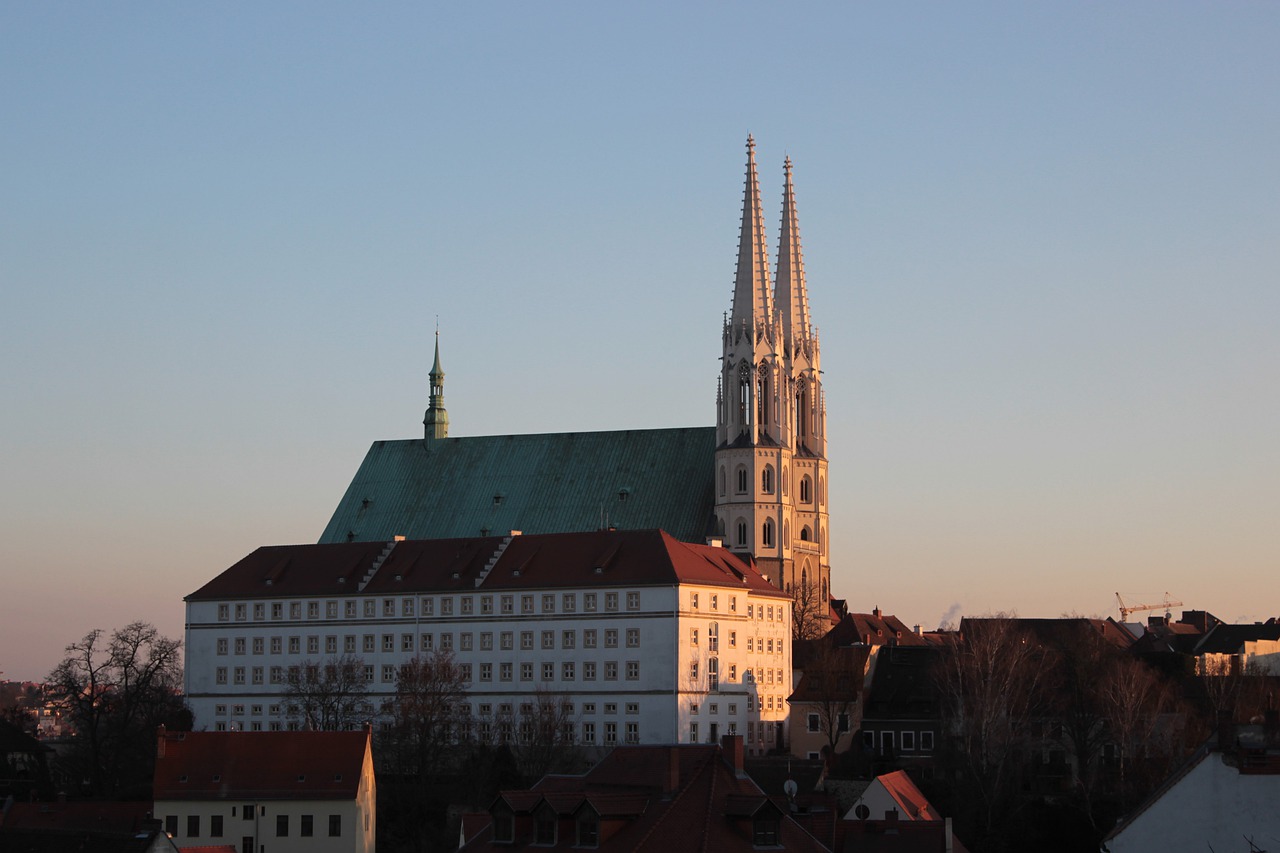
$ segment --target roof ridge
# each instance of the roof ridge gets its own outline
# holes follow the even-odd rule
[[[689,792],[701,774],[710,763],[705,757],[701,764],[691,776],[689,781],[670,802],[662,814],[658,815],[647,831],[636,843],[632,849],[636,851],[641,850],[647,841],[674,810],[676,806]]]

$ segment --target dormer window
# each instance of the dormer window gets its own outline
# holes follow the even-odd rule
[[[500,843],[512,843],[514,839],[514,816],[511,810],[504,802],[500,802],[492,808],[491,815],[493,820],[494,834],[494,841]]]
[[[780,846],[779,836],[780,822],[778,815],[767,809],[765,814],[758,814],[753,821],[753,846]]]
[[[557,815],[554,809],[544,801],[534,811],[534,844],[541,846],[554,846],[556,842]]]
[[[592,808],[585,808],[580,815],[576,823],[576,845],[580,847],[598,847],[599,833],[599,817]]]

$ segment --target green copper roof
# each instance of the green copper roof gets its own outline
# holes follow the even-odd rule
[[[715,434],[714,427],[448,438],[427,442],[420,439],[374,442],[319,541],[323,543],[389,540],[398,534],[415,540],[504,534],[513,528],[530,534],[589,531],[611,526],[621,529],[663,528],[679,540],[699,542],[712,530]]]

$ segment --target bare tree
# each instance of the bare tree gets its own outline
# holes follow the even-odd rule
[[[366,698],[367,685],[363,659],[348,655],[320,663],[311,661],[289,668],[286,678],[286,699],[290,716],[299,717],[305,729],[320,731],[336,731],[354,729],[371,718],[372,710]]]
[[[1032,726],[1043,710],[1046,653],[1011,616],[999,615],[988,618],[963,620],[961,640],[943,651],[939,662],[938,679],[944,711],[944,722],[953,738],[953,754],[968,783],[962,790],[974,799],[975,814],[984,835],[990,835],[998,816],[1008,816],[1019,769],[1019,757],[1029,743]]]
[[[794,640],[813,640],[824,636],[831,629],[830,604],[823,597],[818,586],[806,580],[795,587],[792,602],[792,636]]]
[[[545,690],[540,686],[535,689],[532,701],[522,704],[518,724],[518,743],[514,751],[522,773],[527,780],[535,781],[549,772],[566,772],[581,769],[582,759],[575,740],[575,719],[570,705],[564,702],[562,697]]]
[[[1118,789],[1122,812],[1135,802],[1129,797],[1132,771],[1140,756],[1146,756],[1142,764],[1151,764],[1151,756],[1158,748],[1157,727],[1171,699],[1169,686],[1144,663],[1124,655],[1113,660],[1108,668],[1099,675],[1098,691],[1102,700],[1108,733],[1115,748],[1119,776]]]
[[[864,676],[865,650],[848,647],[838,647],[830,642],[819,640],[810,642],[810,652],[804,664],[803,677],[791,702],[793,707],[799,705],[805,713],[816,713],[820,729],[827,740],[829,755],[835,756],[840,741],[859,727],[861,721],[854,719],[859,709],[858,701]]]
[[[156,744],[155,728],[162,723],[181,727],[185,710],[180,693],[181,677],[181,642],[164,637],[149,623],[134,622],[108,635],[98,628],[66,647],[67,656],[48,676],[48,695],[67,715],[78,737],[71,761],[86,780],[92,793],[99,796],[126,796],[140,793],[149,785]]]

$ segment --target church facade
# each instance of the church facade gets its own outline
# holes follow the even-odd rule
[[[438,337],[422,438],[374,442],[318,541],[328,543],[491,536],[517,530],[532,534],[577,532],[601,529],[664,529],[683,542],[717,541],[743,556],[750,556],[775,588],[825,604],[830,594],[826,422],[817,328],[811,320],[790,159],[785,162],[781,227],[775,267],[770,261],[753,139],[749,138],[738,252],[731,307],[723,323],[715,426],[590,432],[462,437],[450,436]]]

